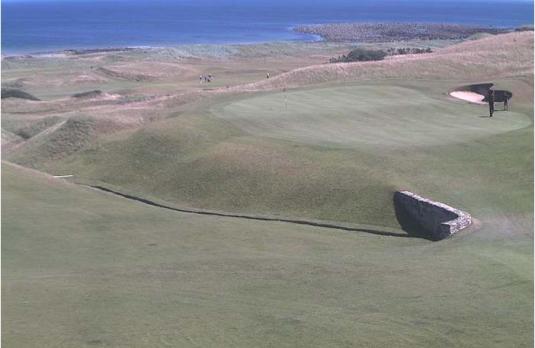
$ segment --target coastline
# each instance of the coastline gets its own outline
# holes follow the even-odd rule
[[[514,27],[533,22],[533,6],[523,1],[492,0],[500,11],[483,11],[482,7],[442,0],[430,8],[420,1],[410,6],[403,2],[365,0],[357,2],[342,1],[346,5],[336,6],[328,2],[310,2],[299,0],[292,6],[292,2],[248,1],[225,0],[213,1],[209,5],[196,1],[177,2],[138,0],[125,2],[121,1],[62,1],[60,6],[48,6],[53,0],[31,1],[32,5],[25,5],[26,1],[6,1],[3,7],[2,56],[12,56],[54,54],[71,49],[88,49],[154,47],[170,47],[200,44],[219,45],[260,43],[282,41],[314,42],[320,40],[319,34],[298,32],[295,28],[317,24],[364,23],[443,23],[500,28]],[[507,8],[507,17],[502,14],[503,8]]]
[[[77,55],[96,53],[104,53],[148,50],[171,49],[187,49],[191,47],[221,47],[238,46],[255,45],[276,44],[281,43],[285,44],[302,43],[314,43],[326,41],[321,35],[306,33],[302,33],[296,30],[299,25],[292,25],[285,28],[287,32],[298,35],[298,37],[291,39],[285,39],[281,37],[280,39],[252,41],[251,40],[220,42],[216,41],[210,42],[165,43],[154,45],[140,45],[136,44],[128,45],[114,45],[82,46],[78,47],[76,46],[52,48],[41,48],[15,49],[2,47],[1,58],[40,57],[70,55],[70,54]]]
[[[510,32],[517,30],[521,30],[521,27],[504,27],[456,24],[452,23],[414,22],[347,22],[343,23],[332,23],[301,25],[295,27],[294,30],[300,33],[317,35],[323,38],[323,40],[333,42],[346,42],[375,43],[416,40],[454,40],[465,39],[475,34],[486,33],[495,35]]]
[[[2,48],[1,59],[64,57],[77,55],[137,51],[153,51],[169,49],[186,50],[202,47],[216,48],[221,47],[235,47],[274,44],[297,44],[328,43],[365,44],[397,42],[402,42],[414,40],[452,40],[465,39],[477,33],[497,34],[528,29],[533,30],[533,26],[507,27],[467,25],[463,24],[415,22],[407,22],[342,22],[307,24],[297,24],[286,27],[286,31],[302,35],[302,38],[287,40],[247,41],[232,42],[192,43],[180,43],[156,45],[123,45],[76,47],[69,47],[53,49],[7,49],[7,53],[3,53],[6,49]]]
[[[310,39],[296,40],[282,40],[260,41],[249,41],[221,43],[194,43],[176,44],[151,46],[141,45],[113,46],[87,47],[70,48],[47,50],[24,51],[18,52],[11,50],[7,53],[2,52],[1,57],[3,59],[36,58],[58,57],[77,56],[92,54],[102,54],[109,53],[154,51],[170,49],[183,50],[190,50],[196,48],[227,48],[247,46],[275,45],[279,44],[283,45],[302,44],[327,43],[328,41],[323,39],[320,35],[309,34]]]

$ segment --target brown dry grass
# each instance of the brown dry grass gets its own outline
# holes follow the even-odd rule
[[[266,90],[288,88],[295,88],[303,86],[328,82],[382,79],[451,79],[472,80],[494,78],[507,78],[523,76],[533,74],[533,32],[519,32],[490,37],[479,40],[470,41],[440,49],[433,53],[407,56],[375,62],[365,62],[326,64],[304,67],[276,76],[271,79],[235,87],[236,90],[245,91]]]

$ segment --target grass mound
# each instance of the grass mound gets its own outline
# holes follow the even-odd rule
[[[151,81],[155,79],[155,77],[151,75],[140,73],[133,73],[115,70],[103,67],[99,67],[94,70],[98,73],[102,75],[113,79],[133,81],[139,82],[146,81]]]
[[[18,89],[5,88],[1,88],[1,99],[11,98],[26,99],[26,100],[39,101],[40,99],[28,93]]]
[[[47,117],[36,121],[15,130],[14,133],[18,135],[24,139],[28,139],[55,125],[60,122],[62,118],[55,116]]]
[[[17,78],[19,79],[14,79],[2,82],[2,88],[9,89],[20,89],[24,88],[24,87],[26,80],[25,78]]]
[[[91,118],[81,116],[71,118],[63,123],[59,123],[56,127],[52,127],[36,136],[29,139],[22,150],[7,158],[26,166],[33,167],[39,163],[43,164],[49,161],[54,161],[81,150],[89,144],[93,138],[96,122]]]
[[[479,33],[477,33],[473,34],[466,38],[466,40],[477,40],[490,37],[495,36],[495,34],[483,32]]]
[[[1,130],[1,143],[2,145],[12,143],[14,143],[22,140],[21,137],[16,134],[9,131],[3,128]]]
[[[406,80],[421,79],[472,81],[482,80],[492,76],[495,80],[514,77],[519,78],[533,75],[533,32],[515,32],[461,43],[436,50],[431,55],[422,55],[372,62],[359,62],[344,64],[325,64],[309,66],[293,70],[276,76],[266,81],[261,81],[242,87],[242,89],[265,90],[296,88],[323,83],[333,83],[361,81],[365,80],[398,79]]]
[[[85,98],[89,99],[90,98],[94,98],[99,96],[102,95],[102,91],[100,90],[94,90],[90,91],[73,94],[72,97],[77,98]]]

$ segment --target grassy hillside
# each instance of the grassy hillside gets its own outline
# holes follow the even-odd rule
[[[2,345],[8,347],[107,346],[122,347],[173,346],[234,347],[390,346],[403,347],[455,346],[460,347],[518,347],[533,345],[533,277],[531,219],[496,214],[494,223],[484,222],[478,230],[436,243],[420,239],[387,237],[284,224],[182,214],[143,205],[74,185],[3,163],[2,168],[2,272]]]
[[[2,100],[2,158],[56,175],[72,174],[73,182],[95,184],[179,207],[303,219],[328,220],[339,224],[372,225],[375,230],[399,232],[402,237],[266,222],[185,214],[144,205],[6,163],[2,164],[2,344],[15,347],[99,346],[302,347],[352,346],[373,347],[532,347],[533,341],[533,32],[522,32],[474,40],[415,56],[398,57],[370,63],[321,64],[343,47],[319,44],[197,48],[186,52],[175,49],[99,53],[61,57],[3,59],[2,79],[43,99],[40,103],[10,98]],[[395,217],[392,196],[396,189],[407,189],[472,213],[476,225],[450,239],[435,243],[404,235]],[[450,97],[447,92],[459,86],[490,81],[514,94],[509,112],[499,111],[490,120],[486,105],[473,105]],[[71,94],[99,89],[104,92],[96,98],[72,98]],[[199,84],[198,75],[214,73],[214,84]],[[204,51],[210,58],[196,57]]]
[[[470,80],[477,81],[481,79],[485,81],[496,79],[529,76],[533,75],[533,32],[521,32],[498,35],[478,40],[473,40],[435,50],[430,54],[421,54],[405,56],[398,56],[384,61],[329,64],[307,66],[281,74],[267,81],[260,81],[244,86],[239,86],[238,90],[268,90],[288,88],[296,88],[304,86],[329,82],[354,81],[385,79],[420,80]]]
[[[155,197],[180,205],[227,211],[309,218],[396,227],[391,195],[395,189],[408,189],[443,201],[476,214],[480,211],[498,212],[513,205],[528,213],[531,209],[533,150],[530,104],[517,100],[511,112],[498,112],[493,120],[486,117],[486,106],[471,105],[447,97],[447,89],[461,83],[422,82],[408,83],[381,81],[373,83],[267,94],[251,98],[216,100],[213,105],[146,126],[140,131],[99,143],[89,149],[59,161],[35,162],[49,172],[74,174],[76,180],[110,185],[128,192]],[[521,81],[496,81],[501,85],[517,90],[525,86]],[[509,195],[514,202],[497,198]]]
[[[34,125],[62,110],[68,121],[56,129],[52,126],[6,154],[9,160],[56,174],[73,174],[76,181],[104,184],[130,193],[158,198],[180,206],[235,212],[337,221],[398,228],[392,205],[392,193],[397,189],[407,189],[464,209],[478,216],[481,211],[490,217],[504,210],[522,214],[531,210],[533,150],[532,141],[532,51],[527,40],[534,35],[526,32],[502,35],[443,48],[434,53],[377,62],[340,65],[327,64],[298,69],[255,84],[203,93],[189,99],[181,94],[123,104],[117,98],[82,110],[88,118],[81,119],[65,112],[77,107],[75,98],[53,104],[55,112],[35,111],[28,115],[40,115]],[[510,112],[497,112],[493,119],[486,118],[486,108],[450,98],[447,93],[453,88],[473,82],[489,81],[490,77],[498,88],[511,90],[514,95]],[[28,110],[10,106],[7,124],[20,124],[27,116]],[[239,90],[276,88],[281,83],[303,85],[299,88],[243,94]],[[120,123],[139,130],[108,134],[110,129],[121,128]],[[478,80],[467,80],[466,70]],[[305,86],[315,81],[324,83],[319,86]],[[147,72],[150,66],[145,62],[140,66]],[[334,77],[343,82],[330,82]]]

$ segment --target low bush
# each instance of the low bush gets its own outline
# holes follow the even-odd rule
[[[358,48],[351,51],[346,55],[339,56],[338,58],[333,58],[329,61],[332,63],[345,62],[370,61],[376,61],[384,59],[387,55],[387,53],[381,50],[374,50],[368,49]]]

